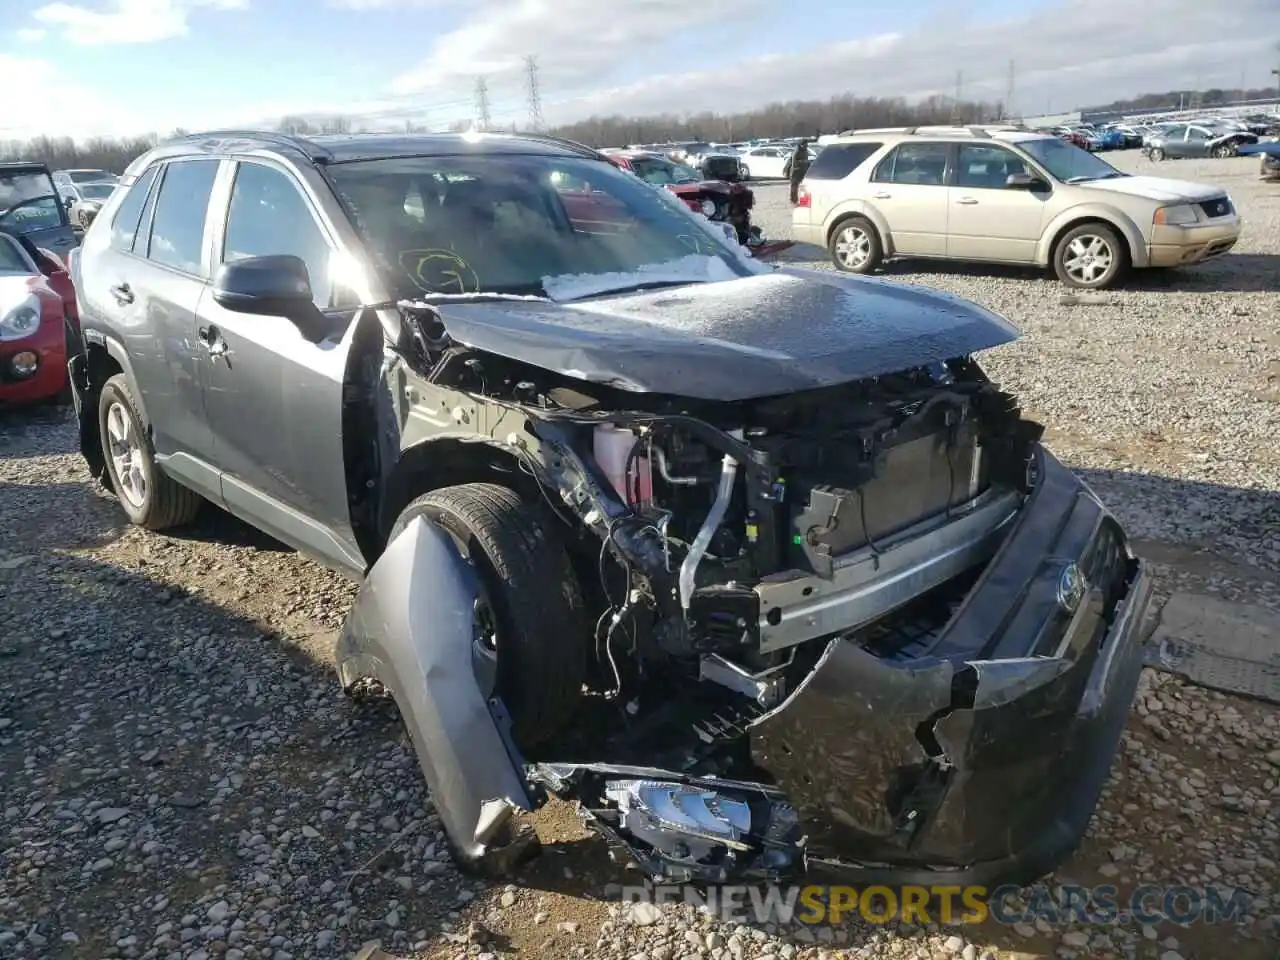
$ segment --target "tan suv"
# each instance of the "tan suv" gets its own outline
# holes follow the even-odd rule
[[[837,269],[858,273],[872,273],[886,257],[921,257],[1051,266],[1061,281],[1076,288],[1104,288],[1117,282],[1130,267],[1163,267],[1197,263],[1230,250],[1237,241],[1242,225],[1229,196],[1220,188],[1183,181],[1125,174],[1096,156],[1054,136],[1015,128],[941,127],[854,131],[830,142],[808,170],[793,213],[794,239],[826,246]]]

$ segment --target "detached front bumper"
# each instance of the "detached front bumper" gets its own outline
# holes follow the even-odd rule
[[[1151,241],[1148,245],[1148,262],[1151,267],[1168,267],[1194,264],[1224,254],[1234,247],[1241,233],[1241,223],[1237,217],[1232,216],[1217,223],[1190,226],[1158,225],[1153,227]]]

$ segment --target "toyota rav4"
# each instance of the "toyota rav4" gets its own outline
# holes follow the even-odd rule
[[[651,875],[684,880],[780,877],[824,864],[863,881],[975,883],[1030,879],[1056,866],[1081,835],[1099,797],[1136,687],[1149,584],[1114,517],[1038,443],[1042,430],[984,373],[974,355],[1016,337],[1001,317],[957,297],[872,279],[758,264],[706,221],[584,146],[539,136],[315,137],[230,132],[184,137],[136,160],[87,232],[74,268],[86,348],[72,363],[84,456],[134,523],[155,531],[185,522],[207,499],[362,583],[335,652],[342,688],[386,690],[399,706],[455,856],[464,867],[498,868],[530,849],[525,815],[551,794],[576,799],[584,818]]]

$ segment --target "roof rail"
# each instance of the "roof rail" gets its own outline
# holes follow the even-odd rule
[[[304,137],[275,131],[236,129],[216,129],[186,134],[163,142],[165,143],[196,142],[225,139],[238,139],[279,146],[291,147],[316,160],[329,158],[331,154],[321,146]]]
[[[535,132],[531,133],[518,132],[514,135],[525,138],[539,140],[560,145],[572,150],[582,155],[594,158],[604,158],[603,154],[595,148],[574,140],[549,134]]]

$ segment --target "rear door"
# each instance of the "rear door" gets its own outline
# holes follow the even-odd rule
[[[199,378],[200,349],[196,336],[197,310],[207,293],[211,266],[208,211],[212,190],[221,160],[201,157],[170,160],[158,171],[156,183],[140,221],[132,251],[117,258],[109,289],[120,311],[126,347],[140,388],[144,391],[154,432],[157,458],[169,472],[211,496],[218,490],[216,472],[211,464],[212,438],[205,420]]]
[[[233,313],[209,297],[202,302],[197,334],[204,407],[221,476],[223,503],[234,513],[335,568],[361,574],[365,565],[351,529],[343,444],[343,384],[347,347],[339,341],[340,323],[335,323],[335,336],[319,344],[308,342],[289,318]],[[214,256],[216,265],[250,257],[289,254],[306,262],[317,306],[325,311],[352,301],[349,294],[331,281],[332,263],[338,248],[316,202],[289,168],[272,161],[241,159],[226,171],[218,190]]]
[[[207,462],[210,446],[196,370],[195,314],[206,285],[208,262],[205,228],[210,191],[220,161],[201,158],[153,165],[139,176],[110,214],[111,221],[87,232],[85,253],[77,259],[77,297],[84,327],[98,330],[123,346],[127,371],[142,398],[157,456],[167,471],[210,498],[219,499],[217,474]]]
[[[1185,157],[1204,157],[1208,155],[1210,142],[1215,136],[1209,129],[1188,124],[1181,155]]]
[[[902,254],[935,257],[946,257],[949,214],[947,178],[951,143],[938,141],[909,141],[899,145],[887,154],[873,171],[866,201],[877,210],[889,227],[893,251]]]

